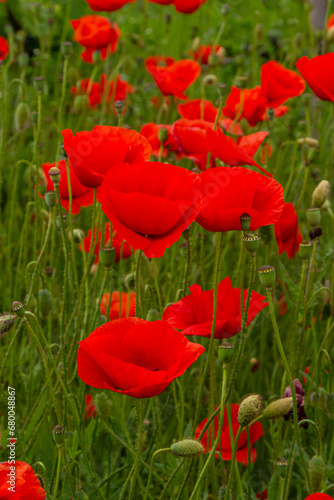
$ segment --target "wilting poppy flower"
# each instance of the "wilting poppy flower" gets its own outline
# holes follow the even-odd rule
[[[251,223],[250,230],[254,231],[260,227],[276,223],[279,218],[284,207],[283,188],[276,180],[267,178],[261,174],[242,167],[218,167],[220,168],[209,169],[200,174],[203,190],[203,202],[201,211],[196,221],[207,230],[215,232],[220,231],[241,230],[240,217],[245,213],[251,216]]]
[[[305,500],[333,500],[333,497],[327,494],[323,493],[313,493],[305,498]]]
[[[166,248],[168,248],[179,239],[182,233],[193,221],[200,211],[202,196],[201,184],[199,176],[183,168],[158,162],[143,162],[130,165],[126,164],[120,164],[108,172],[98,193],[98,199],[102,205],[102,209],[112,223],[117,232],[135,249],[142,249],[145,255],[150,258],[162,256]]]
[[[160,147],[161,143],[158,135],[160,130],[164,127],[167,131],[167,139],[163,144],[163,148],[162,155],[164,158],[167,154],[167,149],[174,151],[178,151],[178,145],[174,137],[171,133],[172,125],[158,124],[151,122],[142,126],[140,132],[143,136],[147,138],[152,148],[152,154],[157,157],[159,157],[160,151]]]
[[[115,263],[118,263],[121,257],[121,247],[122,249],[122,259],[125,259],[131,256],[132,251],[129,245],[113,230],[112,237],[112,247],[115,248]],[[99,259],[99,250],[101,245],[102,231],[98,231],[98,237],[96,240],[96,227],[94,233],[94,243],[95,247],[93,251],[96,256],[95,263],[97,263]],[[87,254],[90,248],[92,235],[92,229],[90,229],[87,236],[83,238],[83,244],[84,250]],[[110,223],[106,223],[105,228],[105,236],[104,245],[109,244],[110,238]]]
[[[209,56],[210,56],[214,47],[214,53],[217,57],[221,59],[224,56],[225,50],[222,46],[218,45],[213,46],[213,44],[209,44],[211,45],[202,45],[197,49],[195,53],[191,52],[190,51],[190,55],[203,64],[208,64],[209,60]]]
[[[112,292],[109,313],[109,319],[110,321],[121,318],[131,317],[135,315],[135,293],[133,292],[127,293],[115,291],[116,292]],[[105,293],[102,298],[100,305],[100,310],[103,315],[107,317],[107,313],[110,299],[110,293]]]
[[[217,447],[216,456],[220,456],[224,461],[228,461],[232,460],[231,440],[228,421],[227,410],[225,406],[222,432],[220,442]],[[246,466],[248,463],[248,456],[247,433],[245,429],[240,435],[237,448],[236,457],[236,461]],[[250,453],[252,464],[256,459],[257,454],[253,445],[263,434],[263,429],[260,422],[257,422],[249,426],[249,430],[251,447]],[[201,440],[205,453],[209,452],[218,432],[219,416],[216,416],[214,420],[214,439],[212,435],[211,425],[209,428],[209,447],[208,444],[208,431],[205,432]],[[239,404],[232,404],[231,412],[232,420],[232,427],[233,437],[235,440],[239,427],[238,418]],[[208,420],[209,419],[205,419],[196,427],[195,438],[197,439]]]
[[[201,71],[200,64],[190,59],[186,59],[174,62],[173,58],[161,56],[153,56],[147,58],[145,64],[147,71],[151,74],[154,79],[156,84],[163,95],[172,95],[181,99],[188,99],[184,92],[197,78]]]
[[[218,129],[214,130],[208,129],[207,134],[208,148],[212,155],[230,166],[235,166],[248,165],[257,167],[263,172],[272,177],[272,174],[270,174],[256,162],[252,159],[261,144],[267,136],[268,132],[258,132],[238,139],[237,143],[233,141],[233,139],[223,134],[221,130]]]
[[[36,476],[31,466],[24,462],[15,460],[15,464],[10,464],[7,462],[0,463],[0,499],[5,500],[17,499],[24,500],[45,500],[45,492],[41,485],[39,480]],[[13,485],[10,484],[10,474],[14,471],[15,475],[15,480]],[[14,490],[9,490],[10,486],[14,488]]]
[[[232,85],[231,91],[226,100],[226,104],[223,108],[223,114],[233,120],[240,121],[243,117],[247,120],[250,126],[255,126],[260,121],[262,121],[267,105],[267,101],[260,86],[255,87],[252,89],[240,89]]]
[[[207,122],[203,120],[194,120],[180,119],[175,122],[172,127],[172,134],[174,137],[179,148],[179,152],[195,162],[201,170],[205,170],[207,161],[208,147],[206,134],[207,130],[212,128],[213,124],[211,122]]]
[[[102,60],[106,58],[108,53],[112,53],[116,50],[118,38],[120,37],[121,33],[116,23],[111,23],[108,18],[96,15],[87,15],[76,20],[72,20],[71,24],[74,30],[74,40],[84,47],[85,51],[80,55],[85,62],[92,63],[93,61],[92,57],[94,51],[100,50]]]
[[[102,73],[100,82],[92,82],[90,78],[81,80],[79,86],[74,86],[71,90],[74,95],[88,95],[89,103],[90,107],[93,108],[102,103],[105,95],[106,102],[126,101],[125,100],[128,94],[132,94],[134,90],[134,87],[126,81],[121,79],[120,75],[116,75],[116,79],[109,82],[107,80],[108,76]]]
[[[294,207],[292,203],[286,203],[279,219],[274,227],[276,240],[278,244],[279,248],[279,254],[282,254],[285,250],[289,258],[292,258],[298,250],[300,244],[303,239],[298,225],[298,218]]]
[[[298,379],[294,379],[293,384],[295,389],[297,402],[297,411],[298,423],[302,420],[307,419],[307,416],[305,410],[305,392],[302,387],[302,385]],[[283,396],[280,397],[283,398],[292,397],[291,386],[287,386],[285,390]],[[289,414],[285,415],[284,418],[286,420],[293,417],[293,410],[291,410]],[[300,425],[306,428],[310,425],[308,423],[304,423]]]
[[[82,184],[88,187],[96,187],[100,185],[108,171],[117,163],[122,162],[131,163],[149,160],[151,152],[151,147],[147,139],[137,132],[120,127],[104,126],[97,125],[90,131],[81,131],[73,135],[72,129],[66,129],[61,132],[64,139],[64,148],[71,161],[75,171]]]
[[[182,298],[179,302],[173,304],[166,308],[162,318],[176,328],[182,331],[183,335],[197,335],[207,337],[211,336],[213,309],[213,290],[203,291],[200,285],[195,284],[189,287],[191,294]],[[219,283],[217,293],[217,314],[214,338],[219,339],[232,337],[241,331],[240,296],[240,288],[233,288],[231,284],[231,279],[228,277]],[[250,324],[260,311],[268,305],[268,302],[264,302],[265,297],[253,291],[252,291],[247,319],[247,326]],[[247,290],[243,290],[244,299],[242,303],[246,304]]]
[[[177,109],[179,114],[184,118],[190,120],[195,120],[200,119],[211,122],[215,121],[218,110],[213,104],[212,102],[204,99],[192,99],[185,103],[177,105]]]
[[[137,318],[125,318],[106,323],[94,331],[85,339],[79,342],[80,346],[77,357],[77,366],[78,374],[82,381],[91,386],[116,392],[138,398],[146,398],[153,397],[163,392],[172,381],[183,374],[190,365],[194,363],[204,351],[203,346],[190,342],[179,332],[163,321],[149,321]]]
[[[297,60],[296,67],[316,96],[322,100],[329,101],[334,101],[334,75],[332,70],[334,63],[334,53],[332,52],[326,54],[317,56],[310,59],[306,56],[303,57]]]
[[[103,11],[112,12],[117,10],[124,6],[125,4],[133,2],[135,0],[87,0],[88,3],[91,9],[95,11]]]
[[[206,0],[173,0],[173,4],[176,10],[181,13],[190,14],[196,11],[202,4],[206,2]]]
[[[76,214],[80,211],[80,207],[85,207],[93,204],[94,196],[94,191],[81,184],[70,161],[69,164],[70,177],[72,196],[72,213]],[[66,161],[62,159],[57,165],[61,172],[61,175],[59,185],[59,189],[62,206],[69,212],[69,194]],[[46,191],[54,190],[54,185],[50,177],[49,172],[50,168],[56,166],[56,163],[46,163],[41,166],[45,175],[47,183]]]
[[[97,416],[97,412],[95,406],[93,402],[92,396],[89,394],[88,393],[85,397],[85,405],[84,419],[87,420],[91,418],[96,418]]]
[[[285,102],[289,99],[301,95],[304,91],[306,86],[304,80],[294,71],[286,69],[282,65],[275,61],[269,61],[261,66],[261,89],[263,94],[267,101],[267,107],[275,108]]]
[[[8,42],[5,37],[0,36],[0,60],[3,61],[7,56],[9,52],[9,47]]]

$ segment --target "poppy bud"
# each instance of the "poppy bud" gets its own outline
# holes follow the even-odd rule
[[[95,50],[92,55],[92,58],[93,64],[96,64],[100,62],[101,58],[101,54],[100,50]]]
[[[114,105],[115,109],[118,115],[122,115],[125,107],[125,102],[121,100],[119,100],[114,103]]]
[[[230,6],[226,3],[221,6],[221,13],[223,16],[227,16],[228,15],[230,11]]]
[[[203,445],[199,442],[195,440],[189,439],[184,439],[184,440],[171,444],[171,450],[172,454],[177,456],[186,458],[187,457],[191,458],[202,454],[204,450]]]
[[[62,225],[60,217],[60,215],[57,215],[56,218],[56,225],[59,230],[63,229],[62,228]],[[67,227],[68,223],[68,215],[64,213],[62,215],[64,226]]]
[[[73,239],[75,243],[80,243],[83,239],[85,235],[82,229],[78,228],[74,228],[76,229],[73,229]]]
[[[321,219],[321,213],[319,208],[315,207],[312,207],[306,210],[306,214],[307,222],[313,227],[317,227],[320,225]]]
[[[248,233],[243,236],[244,247],[245,245],[246,250],[253,254],[257,251],[260,245],[260,240],[261,240],[260,236],[255,233]]]
[[[215,75],[211,74],[210,74],[208,75],[207,75],[203,78],[202,83],[204,87],[207,86],[214,86],[217,82],[217,77]]]
[[[88,104],[88,96],[86,95],[77,95],[74,100],[73,107],[73,111],[76,113],[81,113],[87,108]]]
[[[322,180],[318,185],[313,192],[312,197],[312,206],[315,207],[321,208],[327,199],[330,191],[330,186],[328,181],[326,180]]]
[[[319,141],[313,138],[307,137],[302,137],[297,140],[297,144],[300,145],[305,145],[305,144],[311,148],[318,149],[319,145]]]
[[[48,172],[52,181],[55,186],[59,185],[60,178],[61,172],[59,168],[55,166],[53,168],[52,166]]]
[[[251,366],[251,371],[254,372],[259,369],[260,365],[260,361],[256,358],[252,357],[253,358],[250,358],[249,362]]]
[[[44,82],[45,78],[42,76],[38,76],[33,79],[33,85],[37,93],[42,93],[44,89]]]
[[[293,401],[292,397],[286,397],[272,402],[263,410],[262,414],[264,418],[270,419],[274,419],[278,418],[283,417],[291,412],[293,408]]]
[[[53,429],[52,431],[53,437],[54,440],[57,445],[60,446],[64,443],[65,439],[65,428],[59,425],[56,425]]]
[[[225,93],[227,86],[227,85],[223,83],[219,83],[217,86],[217,88],[221,97],[223,97]]]
[[[40,307],[40,309],[42,316],[47,317],[53,307],[52,300],[50,293],[48,289],[42,289],[38,292]]]
[[[146,320],[151,321],[155,321],[160,320],[160,316],[157,310],[155,309],[150,309],[147,314],[146,319]]]
[[[210,53],[208,58],[208,62],[209,66],[214,66],[217,62],[217,54],[213,53]]]
[[[270,242],[272,239],[273,235],[272,226],[270,225],[266,226],[263,226],[259,228],[259,234],[263,243],[266,244],[270,243]]]
[[[238,416],[238,421],[241,426],[248,426],[259,414],[261,410],[262,406],[262,401],[261,396],[256,394],[252,394],[244,399],[241,403],[239,407]]]
[[[330,419],[334,419],[334,393],[328,393],[325,398],[325,409],[327,414]]]
[[[52,190],[53,191],[47,191],[44,196],[45,202],[48,208],[51,208],[55,206],[57,202],[56,192]]]
[[[13,302],[11,307],[11,311],[16,314],[17,317],[23,318],[25,314],[25,308],[22,303],[21,303],[17,301]]]
[[[269,288],[270,288],[274,285],[276,278],[276,271],[274,267],[273,266],[265,265],[258,269],[258,273],[261,284]]]
[[[257,23],[254,29],[254,37],[257,42],[259,42],[262,40],[264,32],[264,25],[261,23]]]
[[[311,481],[312,491],[315,492],[320,491],[321,488],[321,484],[325,477],[326,471],[326,465],[322,457],[318,456],[313,456],[311,460],[309,461],[308,466]]]
[[[10,331],[10,330],[14,325],[17,319],[17,316],[9,313],[5,313],[5,314],[0,315],[0,338]]]
[[[106,268],[110,268],[115,262],[115,247],[106,246],[104,247],[100,247],[99,252],[99,257],[100,263],[106,267]]]
[[[176,294],[176,302],[177,302],[183,298],[183,289],[178,289],[178,290]]]
[[[133,290],[135,287],[135,274],[133,273],[129,273],[125,278],[125,283],[126,287],[130,290]]]
[[[98,393],[94,399],[94,404],[97,412],[102,419],[105,420],[109,417],[111,409],[111,402],[108,398],[105,393]]]
[[[17,132],[21,132],[25,130],[29,125],[30,110],[28,104],[23,102],[20,102],[17,107],[14,114],[14,127]]]
[[[306,259],[310,258],[312,250],[312,245],[310,241],[307,241],[305,240],[301,242],[299,248],[299,254],[302,259]]]
[[[24,52],[23,52],[18,55],[18,64],[20,68],[25,68],[28,66],[29,62],[29,54]]]
[[[161,127],[158,132],[158,138],[161,143],[164,143],[168,138],[168,129],[165,127]]]
[[[228,364],[233,359],[234,355],[234,345],[230,343],[226,342],[224,342],[224,343],[218,346],[218,354],[219,358],[223,364]]]
[[[65,58],[70,56],[72,54],[72,50],[73,46],[72,42],[68,41],[64,41],[63,43],[62,41],[61,48],[62,54],[63,54]]]

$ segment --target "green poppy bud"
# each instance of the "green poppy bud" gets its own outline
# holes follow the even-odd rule
[[[76,113],[80,113],[84,112],[88,105],[89,100],[87,95],[77,95],[74,100],[73,107],[73,111]]]
[[[125,283],[126,287],[130,290],[134,290],[135,286],[135,282],[136,278],[135,277],[135,273],[129,273],[125,278]]]
[[[65,58],[70,56],[71,55],[73,50],[73,46],[72,42],[68,41],[64,41],[63,43],[62,41],[61,48],[62,54],[63,54]]]
[[[272,402],[263,410],[262,414],[264,418],[270,419],[274,419],[282,417],[288,414],[292,411],[293,407],[293,401],[292,397],[285,397],[287,398],[282,398]]]
[[[217,77],[215,75],[211,74],[209,74],[204,77],[202,81],[203,86],[212,86],[216,85],[217,81]]]
[[[245,249],[251,253],[255,253],[258,249],[260,245],[260,240],[261,240],[260,236],[255,233],[248,233],[243,236],[243,240],[245,248]]]
[[[267,288],[271,288],[274,284],[276,280],[276,271],[274,267],[273,266],[265,265],[258,269],[258,273],[261,284],[267,287]]]
[[[20,102],[17,107],[14,114],[14,127],[17,132],[23,132],[29,125],[30,109],[27,103],[23,102]]]
[[[99,252],[99,257],[100,263],[106,267],[106,268],[110,268],[115,262],[115,247],[106,246],[104,247],[100,247]]]
[[[61,446],[64,443],[65,439],[65,431],[64,427],[60,426],[61,425],[57,425],[52,429],[53,438],[57,446]]]
[[[203,445],[199,442],[195,440],[189,439],[184,439],[184,440],[171,444],[171,450],[172,454],[181,457],[187,458],[191,458],[202,454],[204,450]]]
[[[11,310],[15,315],[21,318],[23,318],[25,314],[25,308],[21,302],[16,301],[12,303]]]
[[[309,224],[313,227],[319,227],[319,226],[321,222],[321,213],[319,208],[317,207],[312,207],[306,210],[306,217]]]
[[[10,330],[14,325],[17,319],[17,316],[13,314],[7,313],[3,313],[5,314],[0,315],[0,338],[10,331]]]
[[[239,407],[238,416],[238,421],[241,426],[248,426],[259,414],[261,410],[262,406],[262,397],[256,394],[252,394],[244,399],[241,403]]]
[[[47,191],[44,196],[45,202],[48,208],[51,208],[55,206],[57,202],[57,200],[56,191],[50,190],[52,191]]]
[[[74,228],[76,229],[73,229],[73,239],[75,243],[81,243],[84,237],[84,233],[82,229],[78,228]]]
[[[294,46],[298,49],[301,49],[304,41],[304,37],[303,33],[299,32],[296,32],[293,38],[293,42]]]
[[[326,465],[322,457],[318,456],[313,456],[311,460],[310,460],[308,464],[308,468],[310,476],[312,489],[313,492],[317,492],[321,490],[321,484],[325,478],[326,472]]]
[[[161,143],[164,143],[168,138],[168,129],[165,127],[161,127],[158,132],[158,138]]]
[[[310,258],[312,251],[312,243],[309,241],[304,240],[304,241],[301,242],[299,248],[299,254],[302,259],[306,259]]]
[[[161,319],[159,313],[156,309],[150,309],[147,314],[146,319],[146,320],[151,321],[156,321]]]
[[[92,58],[93,64],[96,64],[100,62],[101,58],[101,54],[100,50],[95,50],[92,55]]]
[[[312,203],[313,207],[316,207],[321,208],[326,201],[328,197],[330,190],[330,186],[328,181],[326,180],[322,180],[318,185],[313,192],[312,197]]]
[[[52,300],[50,293],[48,289],[40,289],[38,293],[39,297],[40,309],[42,316],[47,317],[53,307]]]
[[[257,42],[259,42],[262,40],[264,33],[264,25],[261,23],[259,23],[255,25],[254,32],[254,37]]]

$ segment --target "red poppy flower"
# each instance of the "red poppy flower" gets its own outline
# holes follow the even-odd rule
[[[328,29],[332,27],[334,24],[334,14],[331,14],[328,19],[326,24],[326,28]]]
[[[139,398],[146,398],[153,397],[163,392],[172,381],[183,374],[190,365],[194,363],[204,351],[203,346],[190,342],[179,332],[163,321],[149,321],[137,318],[125,318],[106,323],[94,331],[85,339],[79,342],[80,346],[77,357],[77,366],[78,374],[82,381],[91,386],[116,392]]]
[[[173,3],[174,0],[147,0],[150,2],[162,5],[168,5],[172,3]]]
[[[180,153],[185,156],[194,161],[201,170],[205,170],[206,166],[208,150],[207,138],[206,136],[207,130],[212,128],[213,123],[202,120],[194,120],[180,119],[175,122],[172,127],[172,133],[178,145]]]
[[[324,493],[313,493],[305,498],[305,500],[333,500],[333,497]]]
[[[167,138],[163,145],[162,155],[164,158],[167,154],[167,149],[174,151],[178,151],[178,145],[174,137],[171,132],[172,126],[163,124],[156,124],[151,122],[142,126],[140,132],[143,136],[147,138],[152,148],[152,154],[157,157],[159,157],[161,143],[158,135],[161,128],[165,128],[168,132]]]
[[[207,129],[207,134],[208,148],[212,155],[230,166],[237,166],[246,165],[255,166],[272,178],[272,174],[269,173],[256,162],[252,159],[261,144],[267,136],[268,132],[258,132],[238,139],[237,143],[233,141],[233,139],[223,134],[221,130],[217,129],[215,130]]]
[[[80,81],[80,87],[74,86],[71,90],[74,95],[80,94],[84,94],[88,95],[89,103],[91,108],[101,104],[106,92],[106,101],[108,102],[125,101],[128,94],[132,94],[134,90],[134,87],[126,81],[121,79],[120,75],[116,75],[116,80],[106,83],[108,76],[102,73],[100,82],[91,82],[91,78],[84,79]]]
[[[254,231],[260,227],[277,223],[284,207],[283,188],[276,180],[267,178],[261,174],[242,167],[218,167],[220,168],[209,169],[200,174],[203,190],[203,202],[201,211],[196,221],[207,230],[215,232],[220,231],[241,230],[240,221],[240,216],[246,213],[251,216],[251,223],[250,230]]]
[[[72,197],[72,213],[76,214],[80,211],[80,207],[85,207],[93,204],[94,196],[94,191],[81,184],[71,163],[69,161],[70,178]],[[61,175],[59,185],[59,189],[61,201],[61,205],[69,212],[69,195],[66,162],[65,160],[61,160],[57,165],[61,172]],[[46,163],[41,166],[45,175],[47,183],[46,191],[54,190],[54,185],[50,177],[49,172],[50,168],[56,166],[56,163]]]
[[[90,131],[83,131],[79,132],[74,135],[71,129],[66,129],[61,132],[64,139],[64,148],[70,159],[77,175],[84,186],[91,187],[96,187],[100,185],[109,170],[117,163],[121,162],[132,163],[149,160],[151,152],[151,147],[147,139],[137,132],[120,127],[104,126],[97,125]]]
[[[306,87],[304,79],[299,76],[296,72],[286,69],[282,65],[275,61],[269,61],[261,66],[261,86],[262,92],[267,101],[267,107],[275,108],[291,98],[296,97],[302,94]]]
[[[303,239],[300,230],[298,226],[298,218],[293,203],[286,203],[279,219],[276,223],[274,228],[275,230],[275,235],[279,248],[279,254],[282,254],[285,250],[289,258],[292,258],[298,251],[300,243]]]
[[[109,319],[110,321],[121,318],[131,317],[135,316],[135,292],[127,293],[122,292],[120,298],[120,292],[116,291],[112,293],[110,307]],[[103,295],[100,305],[100,310],[103,315],[107,317],[107,312],[109,304],[110,296],[110,292]],[[119,309],[121,304],[121,310]]]
[[[92,57],[94,51],[100,50],[102,60],[106,58],[108,53],[113,53],[116,49],[119,36],[120,38],[121,32],[116,23],[111,23],[108,18],[96,15],[87,15],[76,20],[72,20],[71,24],[74,30],[74,40],[84,47],[85,51],[80,55],[85,62],[92,63],[93,61]]]
[[[198,175],[183,168],[158,162],[144,162],[130,165],[126,164],[120,164],[108,173],[98,193],[98,198],[102,205],[102,209],[112,223],[117,232],[135,249],[143,249],[144,254],[150,258],[162,256],[166,248],[168,248],[179,239],[182,233],[193,221],[200,211],[202,198],[201,183]]]
[[[147,70],[153,77],[160,91],[165,95],[172,95],[181,99],[188,99],[184,92],[197,78],[201,71],[200,64],[192,60],[186,59],[174,62],[173,58],[161,56],[153,56],[146,59],[145,65]]]
[[[133,2],[135,0],[87,0],[88,3],[91,9],[95,11],[103,11],[112,12],[118,10],[124,6],[125,4]]]
[[[268,496],[268,490],[264,490],[263,492],[257,494],[256,497],[257,498],[261,500],[267,500]]]
[[[0,36],[0,59],[1,61],[5,60],[9,52],[9,46],[8,42],[5,37]]]
[[[113,230],[112,237],[112,245],[115,249],[115,263],[118,263],[121,257],[121,247],[122,249],[122,259],[125,259],[131,256],[132,251],[129,245]],[[100,230],[96,241],[96,227],[94,233],[94,245],[95,243],[94,253],[96,256],[95,263],[97,263],[99,259],[99,251],[101,244],[102,233]],[[92,229],[90,229],[87,236],[83,240],[83,244],[84,250],[87,254],[89,251],[91,242],[92,234]],[[106,223],[105,228],[105,239],[104,243],[105,245],[109,244],[110,236],[110,223]]]
[[[45,492],[41,485],[39,480],[36,476],[31,466],[24,462],[16,460],[14,464],[6,462],[0,463],[0,498],[3,500],[21,499],[19,500],[45,500]],[[14,474],[15,479],[11,485],[11,474]],[[14,490],[9,490],[9,488],[14,488]]]
[[[210,338],[211,334],[213,309],[213,290],[203,291],[200,285],[195,284],[189,287],[191,294],[184,297],[178,302],[171,305],[163,312],[163,319],[179,330],[185,335],[197,335]],[[241,331],[240,296],[240,288],[233,288],[231,284],[231,278],[228,277],[218,284],[217,299],[217,315],[214,338],[219,339],[232,337]],[[253,291],[252,291],[249,310],[247,318],[247,326],[250,324],[260,311],[268,305],[268,302],[264,302],[265,297]],[[245,304],[247,296],[247,290],[243,290],[244,298],[243,303]]]
[[[202,4],[206,2],[206,0],[173,0],[173,4],[176,10],[181,13],[190,14],[196,11]]]
[[[101,90],[99,82],[92,82],[90,78],[81,79],[78,86],[73,86],[71,89],[72,94],[77,95],[87,95],[88,97],[90,107],[93,108],[101,103]]]
[[[216,456],[220,456],[224,461],[228,461],[232,460],[231,440],[228,421],[227,410],[225,406],[222,432],[220,442],[217,448]],[[246,466],[248,463],[248,456],[247,433],[245,429],[240,435],[237,448],[236,457],[236,461]],[[249,429],[251,448],[250,452],[252,464],[256,459],[257,454],[253,445],[263,434],[263,429],[260,422],[257,422],[249,426]],[[209,447],[208,444],[208,439],[207,435],[208,431],[205,432],[200,443],[204,446],[204,452],[207,453],[211,448],[211,444],[216,437],[218,432],[219,418],[217,415],[214,420],[214,430],[215,438],[213,439],[211,435],[212,434],[211,427],[209,433]],[[239,427],[238,418],[239,404],[232,404],[232,427],[233,437],[235,440]],[[208,419],[204,419],[196,428],[195,437],[197,439]]]
[[[244,89],[242,90],[232,85],[231,91],[227,98],[225,107],[223,109],[223,114],[233,120],[240,121],[243,117],[247,120],[250,126],[255,126],[260,121],[262,121],[267,105],[267,101],[260,86],[255,87],[252,89]]]
[[[91,417],[95,419],[97,416],[97,412],[95,406],[93,402],[92,396],[89,394],[88,393],[85,397],[85,403],[86,405],[84,415],[84,419],[87,420],[91,418]]]
[[[194,120],[201,119],[209,122],[213,122],[215,121],[218,110],[210,101],[203,99],[192,99],[186,103],[178,104],[177,109],[178,113],[184,118],[190,120]]]
[[[190,51],[190,55],[203,64],[208,64],[209,60],[209,57],[212,52],[214,47],[213,44],[209,44],[211,45],[201,45],[197,50],[195,53],[191,52]],[[215,45],[215,49],[214,53],[216,54],[218,58],[222,58],[224,55],[225,50],[222,46],[218,45]]]
[[[334,53],[332,52],[326,54],[317,56],[310,59],[306,56],[299,59],[296,63],[296,67],[316,96],[322,100],[329,101],[334,101],[334,75],[332,70],[334,63]]]

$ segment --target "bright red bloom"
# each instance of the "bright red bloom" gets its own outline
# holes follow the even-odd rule
[[[85,339],[79,342],[80,346],[77,357],[77,366],[78,374],[82,381],[91,386],[116,392],[139,398],[146,398],[153,397],[163,392],[172,381],[183,374],[190,365],[194,363],[204,351],[203,346],[190,342],[179,332],[163,321],[156,321],[152,322],[137,318],[125,318],[106,323],[94,331]]]
[[[253,159],[253,157],[268,134],[267,132],[257,132],[253,134],[239,138],[236,144],[233,139],[227,136],[219,129],[214,130],[208,129],[207,134],[208,149],[214,157],[218,158],[226,164],[233,167],[235,166],[248,165],[257,167],[263,172],[272,177],[272,174],[270,174],[256,162]]]
[[[180,153],[185,156],[194,161],[202,171],[206,169],[207,156],[208,152],[207,135],[206,137],[207,130],[212,128],[213,123],[202,120],[194,120],[180,119],[175,122],[172,127],[172,133],[178,145]]]
[[[112,293],[110,307],[109,319],[110,321],[121,318],[131,317],[135,316],[135,292],[126,293],[122,292],[120,297],[120,291],[116,291]],[[103,295],[100,305],[100,310],[103,315],[107,317],[107,313],[110,297],[110,292]],[[121,311],[120,308],[120,300],[121,302]]]
[[[322,100],[329,101],[334,101],[334,75],[333,71],[334,59],[334,53],[332,52],[326,54],[317,56],[310,59],[306,56],[303,57],[297,60],[296,67],[316,96]]]
[[[116,23],[111,23],[108,18],[96,15],[87,15],[76,20],[72,20],[71,24],[74,30],[74,40],[84,47],[85,51],[80,55],[85,62],[92,63],[93,61],[92,57],[94,51],[100,50],[102,60],[106,58],[108,53],[113,53],[117,47],[118,38],[120,37],[121,33]]]
[[[195,284],[189,287],[191,294],[184,297],[178,302],[167,307],[163,314],[162,318],[176,328],[182,331],[183,335],[197,335],[210,338],[211,334],[213,310],[213,290],[203,291],[200,285]],[[217,307],[217,314],[214,338],[219,339],[232,337],[241,331],[240,296],[240,288],[233,288],[230,277],[228,277],[218,284]],[[268,302],[264,302],[265,297],[253,291],[252,290],[247,321],[247,326],[250,324],[260,311],[268,305]],[[247,290],[243,290],[244,298],[243,303],[246,304]]]
[[[223,114],[233,120],[240,121],[243,117],[247,120],[250,126],[255,126],[258,122],[263,120],[267,105],[267,101],[260,86],[255,87],[252,89],[244,89],[242,90],[232,85],[231,91],[226,100],[226,104],[223,110]]]
[[[328,19],[326,24],[326,28],[328,29],[332,27],[334,24],[334,14],[331,14]]]
[[[168,5],[172,3],[173,3],[174,0],[147,0],[149,1],[157,4],[164,5]]]
[[[174,6],[177,11],[182,13],[189,14],[190,14],[196,11],[201,5],[207,1],[208,0],[174,0],[173,3]]]
[[[193,120],[202,119],[209,122],[213,122],[215,121],[218,110],[213,104],[212,102],[204,99],[192,99],[185,103],[179,104],[177,106],[177,110],[180,115],[184,118],[189,120]]]
[[[72,213],[76,214],[80,211],[80,207],[85,207],[93,204],[94,196],[94,191],[81,184],[71,163],[69,161],[70,178],[72,197]],[[62,159],[57,165],[61,172],[59,187],[61,201],[61,205],[69,212],[69,194],[66,161]],[[46,163],[41,166],[45,175],[47,183],[46,191],[54,190],[54,185],[50,177],[49,172],[50,168],[56,166],[56,163]]]
[[[213,44],[209,44],[211,45],[201,45],[197,50],[195,53],[190,52],[190,55],[203,64],[208,64],[209,60],[209,57],[212,52],[214,47]],[[219,57],[223,57],[225,50],[222,46],[216,44],[215,49],[215,54]]]
[[[88,3],[91,9],[95,11],[102,11],[113,12],[122,8],[125,4],[133,2],[135,0],[87,0]]]
[[[289,99],[301,95],[304,91],[306,87],[304,79],[299,76],[296,72],[286,69],[282,65],[275,61],[269,61],[261,66],[261,86],[262,92],[267,101],[267,107],[275,108],[287,101]]]
[[[117,232],[135,249],[142,249],[145,255],[150,258],[162,256],[166,248],[168,248],[179,239],[182,233],[194,220],[200,211],[202,199],[201,183],[199,176],[183,168],[158,162],[142,162],[130,165],[120,164],[108,173],[98,193],[98,199],[102,205],[102,209],[112,223]]]
[[[242,167],[220,167],[207,170],[200,174],[203,190],[203,202],[201,211],[196,221],[207,230],[212,232],[235,230],[241,230],[240,221],[240,216],[246,213],[251,216],[251,223],[250,230],[254,231],[260,227],[277,223],[284,207],[283,188],[276,180],[267,178],[261,174]]]
[[[4,462],[0,463],[0,498],[3,500],[45,500],[45,492],[41,485],[39,480],[36,476],[31,466],[24,462],[15,460],[15,465]],[[9,490],[9,476],[14,466],[15,470],[15,493]]]
[[[154,79],[156,84],[163,95],[172,95],[181,99],[188,99],[184,92],[197,78],[201,71],[200,64],[190,59],[186,59],[174,62],[173,58],[161,56],[153,56],[147,58],[145,64],[147,71],[151,74]]]
[[[333,497],[324,493],[313,493],[305,498],[305,500],[333,500]]]
[[[220,455],[224,461],[228,461],[232,460],[231,440],[228,421],[227,410],[225,406],[222,432],[220,442],[217,448],[216,456]],[[248,465],[248,456],[247,433],[245,429],[241,434],[238,443],[236,455],[236,461],[244,465]],[[257,454],[253,445],[263,434],[263,429],[260,422],[257,422],[249,426],[249,430],[251,447],[250,451],[252,464],[256,459]],[[212,437],[211,425],[209,428],[209,447],[207,448],[208,439],[207,435],[208,431],[205,432],[201,440],[205,453],[211,450],[211,443],[212,443],[216,437],[218,432],[219,416],[216,416],[214,420],[214,439]],[[233,437],[235,440],[239,427],[238,418],[239,404],[232,404],[232,409],[231,413],[232,419],[232,427]],[[209,419],[205,419],[196,427],[195,439],[197,439],[208,420]]]
[[[125,101],[128,94],[132,94],[134,90],[134,87],[126,81],[121,79],[120,75],[116,75],[116,80],[107,83],[107,75],[103,74],[102,73],[100,82],[91,82],[91,78],[84,79],[80,81],[80,88],[74,86],[71,90],[74,95],[80,94],[84,94],[88,95],[89,103],[90,107],[93,108],[98,105],[100,105],[103,101],[106,92],[106,99],[107,103],[119,101]]]
[[[85,397],[85,403],[86,405],[84,413],[84,419],[87,420],[91,418],[91,417],[95,419],[97,416],[97,411],[93,402],[92,396],[89,394],[88,393]]]
[[[90,131],[83,131],[79,132],[74,135],[71,129],[66,129],[61,132],[64,139],[64,148],[70,159],[77,175],[81,182],[88,187],[96,187],[100,185],[108,172],[115,164],[120,162],[133,163],[149,160],[151,152],[151,147],[147,139],[137,132],[120,127],[104,126],[97,125]]]
[[[298,218],[293,203],[286,203],[279,219],[276,223],[274,227],[276,240],[279,247],[279,254],[282,254],[285,250],[289,258],[292,258],[298,251],[300,243],[303,239],[298,225]]]
[[[7,39],[1,36],[0,37],[0,59],[1,61],[5,60],[9,52],[9,45]]]
[[[158,124],[151,122],[142,126],[140,132],[143,136],[147,138],[152,148],[152,154],[157,157],[159,157],[160,147],[161,143],[158,136],[160,128],[165,128],[168,132],[168,136],[166,140],[163,145],[162,155],[164,158],[167,154],[167,149],[174,151],[178,151],[178,145],[174,137],[171,133],[172,125]]]
[[[114,230],[112,236],[112,245],[115,249],[115,263],[118,263],[121,257],[121,246],[122,248],[122,259],[125,259],[131,256],[132,252],[130,247],[125,240],[120,237]],[[96,227],[94,233],[94,241],[95,247],[93,251],[96,256],[95,263],[97,263],[99,259],[99,250],[101,245],[102,231],[99,231],[97,241],[96,238]],[[87,236],[83,240],[83,244],[84,250],[87,254],[90,247],[92,235],[92,229],[90,229]],[[110,238],[110,223],[106,223],[105,228],[105,238],[104,245],[109,244]]]

